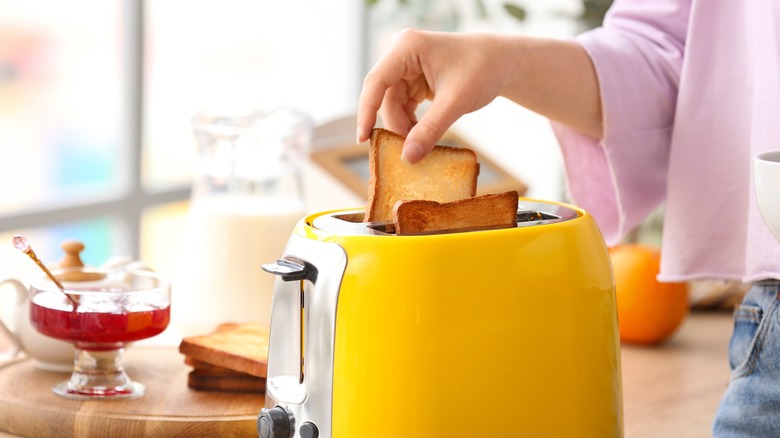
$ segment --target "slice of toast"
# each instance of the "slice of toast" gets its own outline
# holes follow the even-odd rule
[[[502,193],[485,195],[462,199],[446,203],[439,203],[434,201],[416,200],[398,201],[394,207],[393,216],[396,235],[408,235],[471,231],[491,229],[507,228],[516,227],[518,201],[519,195],[517,191],[508,191]]]
[[[236,325],[231,328],[222,328],[210,334],[198,336],[187,337],[182,340],[179,347],[180,352],[191,359],[226,368],[259,377],[266,377],[268,354],[269,330],[266,326],[256,323],[245,323]]]
[[[404,137],[385,129],[377,128],[372,131],[369,150],[369,166],[370,174],[367,205],[364,222],[392,221],[393,207],[397,201],[407,199],[447,202],[475,196],[479,171],[476,153],[468,148],[457,148],[438,145],[418,163],[413,164],[400,160]]]
[[[240,392],[241,393],[263,393],[265,389],[265,379],[227,368],[215,365],[185,356],[185,364],[190,365],[193,369],[189,372],[187,384],[189,388],[196,390],[209,391]],[[225,328],[221,325],[218,331]]]
[[[220,366],[215,365],[185,356],[185,364],[189,365],[196,371],[213,375],[248,375],[248,374],[227,368]]]
[[[224,374],[216,374],[206,371],[195,369],[188,374],[188,387],[196,390],[207,391],[218,391],[248,393],[263,393],[265,389],[266,379],[242,373]]]

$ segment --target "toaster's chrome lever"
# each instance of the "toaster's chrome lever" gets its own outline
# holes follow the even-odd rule
[[[288,258],[286,259],[280,259],[272,263],[264,264],[261,266],[264,271],[280,276],[285,281],[289,281],[308,280],[312,282],[315,282],[317,274],[317,269],[312,265],[304,261],[292,258]]]

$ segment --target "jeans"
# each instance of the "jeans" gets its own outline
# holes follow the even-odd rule
[[[729,361],[731,369],[731,378],[715,418],[713,432],[715,438],[748,437],[780,437],[780,314],[777,310],[780,306],[780,281],[765,281],[754,284],[734,313],[734,329],[729,347]]]

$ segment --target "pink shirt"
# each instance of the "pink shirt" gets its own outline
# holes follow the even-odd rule
[[[746,281],[780,277],[780,246],[764,225],[755,200],[751,170],[751,157],[761,152],[780,149],[780,0],[617,0],[601,27],[577,37],[592,59],[599,79],[604,118],[604,138],[597,142],[554,122],[553,127],[562,149],[572,200],[593,214],[608,244],[614,244],[658,206],[665,202],[661,280],[676,281],[704,278],[736,279]]]

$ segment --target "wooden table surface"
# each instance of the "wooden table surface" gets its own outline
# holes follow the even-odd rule
[[[711,423],[728,380],[727,348],[732,326],[731,314],[726,313],[692,313],[672,339],[660,346],[652,347],[622,345],[622,360],[625,422],[625,436],[629,438],[710,437]],[[6,347],[5,340],[0,339],[0,353]],[[13,436],[0,431],[0,438]],[[133,355],[132,348],[128,353],[128,358]]]
[[[125,357],[125,366],[130,377],[146,385],[146,393],[142,398],[127,400],[72,400],[61,398],[51,392],[51,387],[69,377],[68,373],[56,373],[35,369],[27,358],[0,366],[0,430],[21,436],[38,437],[52,436],[57,437],[83,436],[98,437],[129,436],[179,437],[184,436],[201,437],[257,437],[256,417],[264,405],[264,394],[244,394],[194,391],[187,387],[187,375],[190,369],[184,362],[184,357],[175,348],[134,345],[128,348]]]
[[[730,313],[692,313],[673,337],[662,345],[653,347],[642,347],[623,344],[622,349],[625,436],[630,438],[673,437],[695,438],[712,436],[711,424],[729,379],[728,346],[732,329],[732,318]]]

